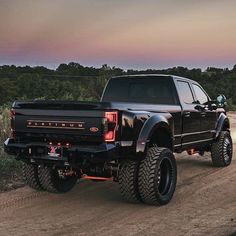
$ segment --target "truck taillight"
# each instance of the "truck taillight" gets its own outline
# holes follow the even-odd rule
[[[104,137],[104,141],[107,142],[111,142],[115,141],[116,137],[116,133],[118,122],[118,112],[116,111],[112,111],[114,112],[105,112],[105,124]]]
[[[16,113],[15,109],[11,109],[10,112],[10,116],[11,130],[11,138],[15,139],[16,134],[15,127],[15,117]]]
[[[14,118],[16,114],[15,108],[14,110],[13,107],[10,111],[10,114],[11,118]]]

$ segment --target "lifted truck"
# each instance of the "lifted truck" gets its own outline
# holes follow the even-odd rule
[[[211,152],[213,166],[221,167],[228,166],[231,162],[233,151],[229,120],[224,109],[225,98],[222,94],[213,102],[197,82],[185,78],[169,75],[155,75],[138,75],[114,77],[110,79],[105,88],[100,102],[43,101],[19,102],[14,102],[11,112],[12,137],[5,141],[5,152],[24,162],[24,174],[28,185],[34,189],[52,192],[68,192],[76,183],[78,178],[82,178],[100,181],[111,179],[119,182],[121,193],[127,201],[160,205],[167,204],[171,199],[175,191],[177,179],[177,171],[176,162],[173,152],[178,153],[186,151],[190,154],[197,153],[201,155],[205,152]]]

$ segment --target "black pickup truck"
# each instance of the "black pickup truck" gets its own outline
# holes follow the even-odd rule
[[[42,101],[20,102],[14,102],[11,112],[11,118],[12,136],[5,141],[5,152],[24,162],[24,175],[29,186],[37,190],[46,190],[52,192],[67,192],[74,186],[79,178],[90,179],[94,181],[114,180],[119,183],[121,192],[124,198],[129,201],[163,205],[169,202],[174,194],[177,178],[176,160],[173,153],[178,153],[186,151],[190,154],[198,153],[202,155],[206,152],[211,152],[213,166],[221,167],[228,166],[231,162],[233,151],[229,120],[224,109],[225,99],[223,95],[218,96],[216,100],[212,100],[197,82],[185,78],[169,75],[154,75],[138,75],[114,77],[110,79],[105,88],[100,102]]]

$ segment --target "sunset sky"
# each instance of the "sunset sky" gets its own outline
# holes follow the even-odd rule
[[[104,64],[121,67],[125,69],[130,68],[142,69],[151,68],[164,68],[176,66],[199,67],[205,70],[207,66],[226,67],[231,67],[236,64],[236,0],[115,0],[0,0],[0,64],[39,65],[55,68],[58,64],[73,61],[90,66],[100,66]]]

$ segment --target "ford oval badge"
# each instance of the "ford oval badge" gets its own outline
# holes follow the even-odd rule
[[[91,126],[90,131],[94,133],[99,131],[100,130],[96,127],[92,127]]]

